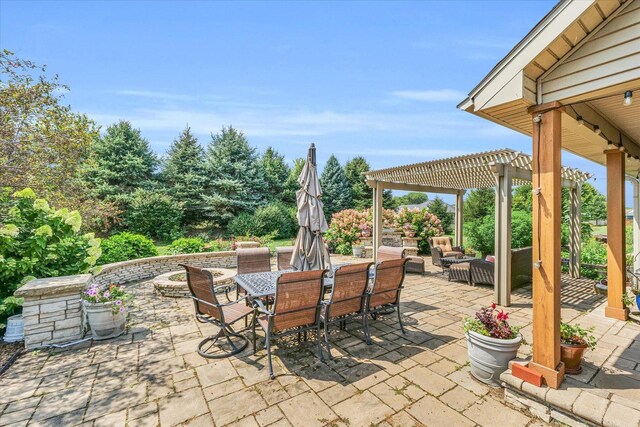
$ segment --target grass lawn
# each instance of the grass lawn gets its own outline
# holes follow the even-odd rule
[[[276,247],[292,246],[295,238],[291,238],[289,239],[283,239],[275,240],[271,242],[267,245],[269,247],[270,251],[275,253]],[[157,242],[155,245],[159,255],[169,255],[169,248],[170,242]]]

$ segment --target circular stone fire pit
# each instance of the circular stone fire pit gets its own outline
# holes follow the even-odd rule
[[[174,271],[156,276],[153,280],[154,287],[156,291],[163,296],[168,297],[190,297],[190,293],[188,287],[186,279],[186,274],[183,269],[182,271]],[[223,285],[233,285],[236,273],[236,269],[216,268],[205,268],[204,270],[210,271],[214,277],[214,286],[217,287]]]

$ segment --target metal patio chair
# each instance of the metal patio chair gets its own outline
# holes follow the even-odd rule
[[[373,286],[369,293],[366,306],[365,327],[367,344],[371,344],[371,338],[368,332],[368,318],[370,314],[375,318],[378,313],[383,314],[388,314],[391,309],[397,311],[397,315],[400,328],[403,334],[405,333],[401,317],[400,308],[400,296],[405,276],[405,265],[408,261],[407,257],[402,259],[392,259],[378,263],[375,268],[375,278]]]
[[[254,313],[254,309],[245,304],[245,297],[223,304],[219,303],[216,294],[212,272],[195,267],[180,264],[186,271],[187,283],[194,303],[196,319],[200,322],[213,324],[219,327],[220,331],[215,335],[207,337],[198,344],[198,352],[202,357],[215,359],[232,356],[244,350],[248,344],[248,339],[233,329],[231,325],[241,319],[245,319],[250,315]],[[226,340],[231,350],[224,350],[218,342],[222,339]],[[225,289],[228,293],[228,287],[220,287]]]
[[[236,250],[237,262],[237,274],[247,274],[252,273],[267,272],[271,271],[270,256],[269,248],[263,247],[265,248],[239,248]],[[238,296],[246,292],[238,286],[236,289],[236,295]]]
[[[284,273],[277,280],[275,296],[272,310],[267,310],[262,301],[255,299],[258,312],[255,320],[252,324],[253,332],[253,351],[256,352],[256,323],[265,331],[265,345],[267,350],[269,374],[271,380],[275,378],[273,371],[271,356],[271,342],[275,338],[310,330],[315,328],[318,348],[318,354],[321,360],[324,360],[321,347],[320,326],[320,316],[321,300],[323,293],[323,278],[327,270],[313,270],[309,271]]]
[[[349,319],[360,316],[362,317],[363,329],[365,340],[368,335],[366,317],[365,313],[368,294],[369,272],[372,263],[358,263],[339,267],[334,273],[334,280],[331,292],[328,300],[322,302],[323,306],[321,311],[320,318],[324,325],[324,338],[327,351],[331,360],[332,358],[328,329],[330,324],[339,322],[343,328],[345,322]]]

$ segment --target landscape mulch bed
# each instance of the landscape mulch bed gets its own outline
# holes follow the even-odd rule
[[[0,375],[6,371],[11,365],[19,356],[23,349],[23,342],[7,343],[0,340]]]

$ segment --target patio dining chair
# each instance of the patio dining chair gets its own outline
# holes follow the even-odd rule
[[[276,250],[277,268],[279,271],[292,269],[292,266],[290,264],[294,249],[294,246],[289,246],[285,247],[277,247]]]
[[[244,274],[266,272],[271,271],[270,256],[269,248],[266,247],[262,248],[239,248],[236,250],[237,262],[237,274]],[[237,297],[245,291],[238,286],[236,290]]]
[[[321,321],[324,325],[324,338],[327,351],[329,355],[329,359],[332,359],[328,328],[330,324],[338,322],[342,323],[349,319],[360,316],[362,317],[363,329],[365,340],[368,335],[365,316],[366,302],[368,296],[369,272],[372,263],[360,263],[356,264],[344,265],[334,271],[334,281],[328,301],[323,301],[323,305],[320,316]]]
[[[273,371],[271,355],[271,342],[276,338],[315,329],[318,348],[318,354],[321,360],[324,360],[321,347],[320,328],[320,316],[321,300],[323,293],[323,280],[326,270],[309,270],[311,271],[283,273],[277,280],[275,296],[272,310],[267,310],[262,301],[256,299],[257,311],[257,317],[252,324],[253,330],[253,351],[256,352],[256,323],[262,328],[265,334],[265,344],[267,351],[269,374],[271,380],[275,378]]]
[[[402,259],[395,259],[379,262],[375,268],[375,278],[373,286],[369,293],[366,310],[365,321],[365,331],[367,344],[371,344],[371,337],[368,328],[368,319],[369,315],[375,316],[379,313],[384,314],[388,314],[390,309],[397,312],[398,321],[403,334],[405,333],[401,317],[400,308],[400,296],[405,276],[405,265],[408,261],[407,257]]]
[[[214,324],[220,328],[217,334],[207,337],[198,344],[197,351],[202,357],[214,359],[232,356],[244,350],[248,344],[247,338],[234,330],[232,324],[241,319],[245,319],[255,312],[253,308],[246,305],[244,297],[237,300],[222,304],[218,302],[212,272],[195,267],[180,264],[186,271],[187,283],[194,303],[196,319],[200,322]],[[224,350],[223,345],[225,339],[231,350]]]

